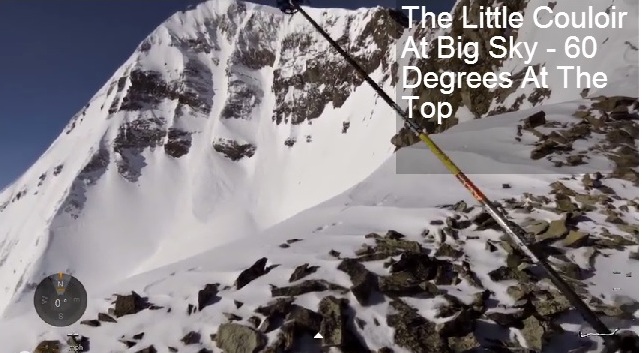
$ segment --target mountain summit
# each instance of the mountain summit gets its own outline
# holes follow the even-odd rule
[[[428,151],[395,120],[394,113],[301,15],[288,16],[271,7],[227,0],[209,1],[171,17],[146,38],[29,170],[0,194],[0,341],[8,342],[7,351],[64,352],[70,330],[82,334],[96,352],[320,352],[322,346],[340,347],[343,352],[467,352],[477,347],[502,352],[518,347],[566,352],[586,344],[576,334],[586,326],[560,294],[504,238],[499,228]],[[638,2],[616,1],[617,10],[630,12],[624,29],[589,31],[601,44],[595,59],[574,63],[591,72],[604,71],[611,83],[603,90],[566,87],[554,76],[548,89],[518,85],[527,66],[518,59],[494,60],[485,57],[468,71],[509,71],[518,84],[502,91],[459,89],[448,96],[425,88],[413,92],[426,100],[451,102],[457,113],[443,125],[419,120],[446,152],[550,254],[551,260],[591,306],[618,328],[637,332],[639,188],[638,135]],[[400,67],[410,62],[396,58],[407,37],[461,36],[485,44],[493,30],[409,28],[402,13],[381,7],[355,10],[305,8],[366,70],[391,96],[400,95]],[[90,297],[83,319],[69,328],[50,328],[33,311],[34,287],[46,276],[59,272],[71,274],[83,283]],[[588,31],[537,30],[529,24],[506,35],[561,49],[565,38]],[[558,11],[582,11],[582,4],[534,0],[509,2],[512,10],[528,15],[544,4]],[[427,71],[462,70],[462,60],[432,57],[411,62]],[[569,64],[569,60],[542,49],[529,65],[541,68]],[[461,0],[451,12],[458,19],[466,7],[493,6],[489,0]],[[595,0],[592,6],[607,9],[613,1]]]
[[[396,126],[383,104],[352,70],[302,18],[286,16],[274,8],[239,2],[216,0],[171,17],[139,45],[138,49],[79,113],[40,159],[17,181],[0,195],[1,277],[5,280],[0,297],[0,310],[30,282],[55,268],[83,276],[90,288],[199,253],[214,246],[255,233],[339,193],[366,177],[392,153],[389,141]],[[404,31],[385,8],[353,10],[311,10],[312,14],[390,89],[394,43]],[[110,269],[97,279],[94,275],[95,268]]]

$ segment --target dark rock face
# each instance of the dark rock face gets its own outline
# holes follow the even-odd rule
[[[221,113],[221,118],[226,119],[249,119],[255,108],[261,104],[264,94],[257,82],[245,76],[232,72],[230,78],[228,85],[228,95],[222,112]]]
[[[140,154],[147,148],[155,148],[161,145],[166,133],[166,121],[162,118],[151,118],[135,120],[124,124],[119,129],[118,135],[114,141],[114,152],[118,153],[120,158],[117,162],[118,170],[119,174],[131,182],[136,182],[142,173],[142,170],[146,164],[144,157]]]
[[[191,108],[192,111],[206,115],[210,114],[212,107],[212,99],[215,95],[213,89],[214,84],[210,68],[203,62],[195,58],[188,55],[184,70],[182,76],[180,89],[176,89],[172,95],[173,99],[177,99],[178,103],[177,110],[183,107]]]
[[[353,88],[361,84],[363,80],[346,61],[330,48],[328,54],[307,61],[305,69],[297,69],[293,75],[286,74],[292,67],[274,69],[273,89],[276,99],[276,107],[274,112],[273,119],[277,124],[288,123],[287,119],[291,116],[291,124],[299,124],[305,121],[318,118],[327,104],[331,102],[333,107],[341,107],[351,93]],[[387,71],[389,63],[389,51],[395,40],[401,36],[403,28],[391,15],[389,11],[384,9],[378,9],[373,15],[373,19],[358,31],[362,34],[348,47],[349,33],[354,32],[353,17],[349,18],[343,34],[337,41],[344,49],[345,47],[369,74],[379,67]],[[308,52],[318,45],[317,41],[324,41],[313,32],[297,32],[284,39],[281,48],[281,57],[288,57],[301,51]],[[305,92],[306,96],[303,100],[299,97],[289,98],[287,93],[293,88],[299,92]],[[366,43],[371,41],[376,44],[376,49],[369,53],[363,53],[359,48],[367,47]],[[333,25],[337,20],[333,18],[326,18],[320,21],[322,26]],[[323,46],[328,45],[324,42]]]
[[[168,129],[168,140],[164,146],[166,154],[175,158],[179,158],[187,154],[192,144],[191,134],[185,131],[179,129],[173,128]]]
[[[170,89],[162,79],[160,74],[156,72],[146,72],[138,70],[134,70],[130,74],[131,85],[120,106],[120,110],[125,111],[134,111],[152,109],[156,107],[163,99],[170,97]]]
[[[240,31],[237,40],[237,44],[232,54],[232,60],[236,63],[244,66],[249,69],[256,70],[272,65],[276,58],[276,50],[273,46],[277,38],[277,31],[278,17],[271,14],[259,13],[254,12],[251,16],[245,23],[243,28]]]
[[[245,157],[249,158],[253,156],[256,150],[256,146],[250,143],[240,143],[234,140],[219,139],[213,146],[216,151],[223,154],[228,158],[233,161],[237,161]]]
[[[160,72],[134,70],[129,74],[130,86],[124,97],[120,106],[120,111],[143,111],[156,109],[164,99],[177,100],[180,105],[186,105],[198,111],[208,113],[211,108],[211,102],[208,101],[213,95],[213,83],[209,69],[202,62],[195,60],[187,60],[180,85],[168,83],[162,80]],[[200,97],[207,97],[207,101]]]
[[[103,176],[107,169],[110,162],[110,155],[106,146],[101,143],[100,147],[93,155],[90,160],[81,171],[72,184],[70,191],[65,200],[62,210],[67,213],[73,218],[78,218],[82,210],[87,199],[86,194],[88,187],[96,184],[99,179]]]
[[[220,50],[220,49],[215,42],[211,42],[202,32],[197,32],[197,38],[181,38],[174,36],[172,38],[172,45],[186,51],[192,51],[195,53],[204,53],[208,54],[215,50]],[[151,43],[145,42],[142,44],[151,47]],[[144,48],[142,48],[144,52]]]
[[[91,185],[95,184],[98,179],[103,175],[109,165],[110,159],[109,151],[101,146],[94,154],[90,160],[81,171],[81,178],[86,181]]]

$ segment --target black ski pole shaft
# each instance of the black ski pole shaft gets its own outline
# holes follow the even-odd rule
[[[300,12],[306,19],[328,42],[362,77],[379,95],[388,105],[398,113],[403,120],[405,125],[421,139],[455,177],[470,191],[473,196],[487,211],[490,215],[504,230],[520,249],[524,253],[544,269],[549,279],[576,309],[588,324],[599,334],[603,337],[609,353],[615,353],[619,348],[619,340],[581,298],[573,289],[555,270],[548,262],[543,255],[531,248],[525,231],[507,218],[486,196],[449,158],[423,130],[420,126],[411,120],[406,113],[384,90],[371,79],[366,71],[305,11],[301,7],[298,2],[291,0],[280,0],[288,3],[283,5],[281,9],[285,12],[291,14]]]

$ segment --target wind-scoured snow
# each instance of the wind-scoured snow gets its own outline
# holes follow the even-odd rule
[[[320,116],[294,125],[295,113],[285,117],[283,123],[275,123],[278,105],[315,101],[300,87],[290,87],[282,103],[274,92],[275,70],[286,80],[320,59],[335,58],[321,36],[313,32],[302,16],[287,16],[268,6],[222,0],[205,3],[173,16],[155,30],[71,122],[38,161],[0,195],[0,337],[3,352],[31,351],[41,340],[64,340],[71,331],[91,337],[91,352],[135,352],[153,344],[161,353],[174,346],[187,353],[205,348],[220,352],[209,338],[231,312],[246,318],[271,299],[270,286],[286,286],[292,270],[305,262],[320,268],[305,279],[323,279],[350,289],[350,277],[336,268],[339,260],[328,253],[334,251],[349,257],[364,244],[364,235],[395,230],[421,242],[424,230],[437,231],[432,221],[454,215],[451,205],[463,200],[473,206],[474,199],[425,147],[416,145],[395,152],[390,140],[399,127],[393,112],[365,83],[355,86],[340,107],[324,102]],[[592,103],[579,97],[580,90],[563,89],[557,75],[551,78],[551,104],[481,119],[461,115],[460,124],[433,138],[492,200],[527,199],[526,195],[551,195],[551,183],[561,181],[570,189],[583,191],[583,174],[612,171],[613,163],[603,151],[589,149],[604,137],[597,133],[575,145],[587,150],[587,164],[557,167],[547,160],[530,158],[537,136],[525,133],[521,141],[515,140],[516,127],[533,114],[544,110],[547,120],[562,125],[577,122],[573,114]],[[119,318],[117,323],[92,327],[78,323],[66,328],[53,328],[39,319],[33,308],[33,288],[44,276],[64,271],[80,279],[90,295],[83,321],[109,311],[114,293],[126,294],[134,290],[162,308]],[[638,47],[638,2],[597,0],[590,3],[599,8],[613,5],[629,14],[625,31],[591,31],[601,43],[599,59],[580,64],[589,72],[606,71],[612,81],[606,91],[590,91],[589,96],[616,95],[638,97],[638,51],[624,43]],[[593,275],[583,280],[590,294],[611,305],[623,298],[639,298],[638,262],[628,255],[637,245],[620,250],[602,250],[596,255]],[[514,305],[504,283],[494,281],[486,274],[504,264],[506,253],[486,251],[487,242],[501,242],[502,232],[465,230],[461,242],[448,241],[461,248],[484,287],[491,290],[498,305]],[[407,352],[395,339],[394,330],[386,322],[389,301],[366,307],[347,296],[366,326],[359,332],[368,348],[393,347],[395,352]],[[307,9],[313,18],[324,24],[333,38],[343,37],[349,43],[359,42],[358,30],[366,27],[378,10]],[[241,271],[262,257],[279,266],[240,289],[222,289],[220,301],[191,316],[186,313],[187,304],[195,304],[198,291],[209,282],[231,287]],[[526,27],[521,28],[519,38],[559,49],[568,35],[585,35],[584,31],[555,34]],[[615,207],[626,206],[626,200],[638,200],[638,184],[615,178],[604,181],[620,198]],[[618,227],[605,221],[605,214],[589,211],[580,231],[622,233]],[[421,315],[437,322],[436,308],[443,298],[406,299]],[[215,149],[228,140],[256,148],[236,161]],[[551,210],[536,210],[531,213],[509,212],[518,224],[532,217],[552,222],[560,216]],[[315,40],[308,51],[283,48],[299,33],[309,33]],[[314,311],[324,295],[320,291],[298,295],[295,303]],[[449,294],[469,302],[475,289],[464,282],[448,287]],[[371,76],[393,95],[390,69],[379,66]],[[560,55],[540,49],[534,63],[563,64]],[[191,330],[204,334],[201,345],[181,347],[180,339]],[[566,255],[583,268],[590,268],[581,248],[568,250]],[[570,333],[587,327],[574,316],[561,325]],[[375,274],[387,274],[381,260],[363,264]],[[174,158],[167,150],[188,140],[186,153]],[[146,332],[132,349],[118,340]],[[629,211],[622,217],[627,224],[639,224],[638,211]],[[381,49],[373,42],[355,51],[366,56]],[[520,71],[519,61],[505,60],[503,70]],[[557,3],[555,11],[572,11],[573,3]],[[531,0],[525,11],[527,19],[534,7],[546,2]],[[562,352],[570,341],[549,347],[548,352]],[[627,329],[638,332],[638,325],[626,321]],[[140,72],[158,74],[138,81]],[[423,174],[402,174],[408,167]],[[519,331],[513,340],[525,342]],[[139,88],[153,86],[152,94]],[[234,301],[247,303],[239,309]],[[293,238],[299,241],[281,247]],[[267,335],[274,341],[275,330]]]

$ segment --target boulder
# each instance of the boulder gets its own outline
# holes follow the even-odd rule
[[[357,300],[360,304],[365,306],[370,304],[370,299],[372,294],[378,292],[378,279],[376,275],[368,270],[366,268],[362,263],[354,259],[343,259],[339,265],[338,269],[348,274],[352,283],[352,285],[350,289]]]
[[[114,315],[117,317],[121,317],[127,315],[135,314],[149,307],[148,301],[135,292],[133,290],[130,295],[117,295],[116,298],[114,310]]]
[[[241,272],[235,282],[236,289],[240,289],[255,279],[264,275],[269,271],[266,266],[268,259],[264,257],[255,262],[253,265],[246,269]]]
[[[221,349],[224,353],[257,353],[264,347],[267,342],[267,340],[265,336],[259,332],[247,326],[236,323],[224,323],[219,326],[216,335],[216,346]]]

